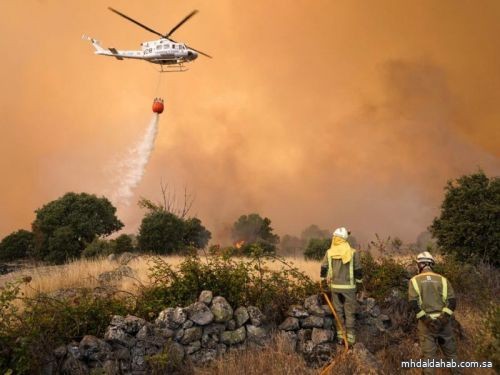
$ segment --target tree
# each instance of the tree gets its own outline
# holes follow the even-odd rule
[[[273,229],[270,225],[272,221],[268,218],[263,218],[254,212],[253,214],[245,215],[240,216],[238,220],[233,224],[232,231],[232,236],[233,240],[239,242],[244,241],[243,248],[250,246],[252,244],[258,243],[261,248],[266,252],[274,252],[277,244],[279,241],[279,236],[273,233]],[[242,253],[245,253],[244,248]]]
[[[194,217],[186,220],[184,220],[184,236],[183,241],[186,245],[201,249],[206,247],[211,237],[211,233],[204,227],[199,219]]]
[[[35,211],[37,216],[32,224],[35,241],[35,255],[41,259],[59,263],[71,258],[79,256],[85,247],[95,239],[101,236],[106,236],[122,228],[123,224],[115,215],[116,209],[107,198],[84,193],[67,193],[62,197],[47,204]],[[56,254],[51,255],[52,251]]]
[[[304,258],[307,260],[322,260],[325,255],[326,251],[331,247],[332,238],[313,238],[309,240],[309,241],[305,251],[304,252]]]
[[[184,246],[184,224],[182,220],[175,215],[171,213],[163,211],[151,211],[145,215],[140,225],[138,238],[139,248],[143,251],[149,251],[158,254],[171,254],[180,251]]]
[[[328,238],[332,236],[330,232],[328,230],[320,229],[317,225],[313,224],[303,230],[301,234],[301,239],[305,241],[303,242],[306,244],[312,239],[321,239]]]
[[[119,235],[116,239],[112,240],[112,249],[115,254],[121,254],[125,252],[134,252],[134,250],[133,239],[131,235],[123,234]]]
[[[0,245],[0,261],[10,261],[25,258],[31,255],[34,247],[34,236],[32,232],[25,230],[21,229],[10,234],[1,240]]]
[[[304,246],[304,242],[302,239],[292,235],[286,235],[282,236],[280,243],[280,253],[283,255],[291,255],[295,256],[297,254],[302,255]]]
[[[500,178],[494,177],[490,179],[481,170],[473,174],[463,176],[454,181],[448,181],[445,190],[445,196],[441,208],[440,216],[435,218],[429,229],[433,236],[437,239],[437,243],[443,253],[455,255],[459,260],[482,260],[491,262],[498,266],[500,261]]]
[[[70,226],[64,226],[54,230],[48,241],[48,253],[44,259],[50,263],[61,264],[65,262],[80,257],[82,250],[77,235]]]

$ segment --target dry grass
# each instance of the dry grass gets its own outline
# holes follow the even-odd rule
[[[248,375],[259,374],[314,374],[318,372],[308,368],[300,356],[290,352],[286,347],[286,343],[278,337],[273,339],[271,345],[264,350],[250,349],[229,354],[218,360],[209,367],[195,370],[197,374],[229,374],[236,373]],[[120,264],[105,259],[91,260],[82,259],[62,266],[32,266],[20,271],[15,272],[0,277],[0,287],[7,281],[27,275],[32,276],[32,281],[23,290],[26,296],[32,296],[39,291],[49,293],[64,288],[95,287],[99,285],[97,278],[99,274],[116,269]],[[459,304],[456,314],[457,320],[461,323],[463,330],[463,336],[458,343],[459,358],[463,360],[474,360],[477,343],[482,339],[478,333],[483,315],[478,307],[467,303]],[[388,348],[377,353],[377,357],[382,363],[386,373],[401,373],[399,366],[401,360],[416,359],[420,358],[420,352],[415,337],[407,337],[396,346],[392,345]],[[140,256],[127,264],[134,270],[135,278],[124,278],[117,287],[122,290],[132,292],[136,290],[138,283],[148,284],[148,269],[151,265],[149,256]],[[299,259],[287,258],[285,262],[296,267],[315,281],[319,281],[320,262]],[[179,265],[184,258],[179,256],[162,257],[164,261],[174,266]],[[335,367],[335,374],[350,373],[347,365],[340,363]],[[473,374],[493,374],[494,371],[469,369],[466,373]],[[268,264],[271,269],[278,269],[282,265],[279,261]],[[419,370],[406,370],[405,374],[419,374]],[[498,278],[492,287],[498,287]]]
[[[32,296],[39,292],[49,293],[61,289],[86,287],[90,288],[99,286],[98,277],[101,273],[114,270],[120,265],[115,262],[111,262],[104,258],[103,259],[91,260],[82,259],[60,266],[32,266],[22,270],[5,275],[0,278],[0,287],[9,281],[17,279],[24,276],[29,276],[33,279],[28,285],[23,287],[23,291],[27,297]],[[134,271],[134,278],[124,278],[117,287],[122,290],[132,292],[136,289],[139,282],[144,284],[148,282],[148,269],[150,266],[149,256],[141,256],[127,263]],[[174,266],[180,264],[183,258],[178,256],[172,256],[170,257],[164,257],[166,261]]]
[[[293,352],[286,341],[282,336],[276,335],[272,340],[270,344],[263,349],[251,349],[235,351],[224,356],[205,368],[196,369],[194,373],[198,375],[226,375],[230,374],[251,375],[271,374],[276,375],[299,375],[316,374],[319,372],[308,367],[302,357]]]
[[[39,292],[49,293],[61,289],[87,287],[95,287],[99,285],[98,278],[99,274],[116,269],[120,264],[108,261],[105,257],[101,259],[93,260],[82,259],[60,266],[31,266],[25,269],[8,274],[0,277],[0,287],[10,280],[14,280],[24,276],[31,276],[32,280],[30,284],[24,288],[23,292],[29,297]],[[127,264],[134,270],[134,278],[124,278],[121,283],[117,285],[118,289],[130,292],[135,292],[138,283],[148,284],[148,269],[151,265],[149,256],[140,256]],[[295,260],[286,259],[287,263],[292,264],[298,268],[314,280],[319,280],[319,273],[320,263],[315,261]],[[161,258],[171,265],[176,266],[180,264],[184,258],[180,256],[166,256]],[[278,269],[282,263],[279,262],[268,263],[271,269]]]

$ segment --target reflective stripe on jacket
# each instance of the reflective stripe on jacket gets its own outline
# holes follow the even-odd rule
[[[329,281],[329,285],[332,290],[352,290],[356,289],[356,282],[361,282],[361,280],[355,280],[354,271],[361,269],[361,265],[358,252],[350,247],[347,241],[338,237],[334,237],[332,246],[326,253],[322,263],[328,265],[328,270],[327,277]]]
[[[454,291],[446,278],[433,272],[424,272],[415,276],[410,280],[408,292],[409,300],[416,300],[420,309],[420,310],[416,315],[417,320],[427,314],[432,318],[436,318],[444,312],[452,316],[453,312],[448,306],[448,301],[450,298],[454,298]]]

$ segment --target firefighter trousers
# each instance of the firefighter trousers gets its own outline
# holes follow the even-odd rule
[[[332,294],[332,303],[337,314],[339,318],[346,330],[347,337],[349,344],[355,344],[355,316],[357,304],[356,297],[356,289],[339,291],[334,289],[331,294]],[[342,331],[340,327],[337,327],[337,337],[339,340],[342,339]]]
[[[422,353],[425,359],[437,359],[436,355],[439,346],[447,360],[453,359],[458,364],[457,355],[457,348],[452,326],[452,322],[450,321],[437,333],[432,332],[423,321],[419,320],[418,323],[418,332],[420,345]],[[425,368],[422,372],[426,375],[431,375],[435,374],[435,368]],[[462,372],[457,368],[452,369],[452,374],[462,374]]]

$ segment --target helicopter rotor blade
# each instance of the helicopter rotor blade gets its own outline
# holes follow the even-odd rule
[[[198,12],[198,10],[194,10],[190,13],[182,20],[175,26],[166,34],[164,36],[165,38],[169,38],[170,34],[171,35],[180,27]]]
[[[148,27],[141,23],[122,13],[117,10],[113,9],[112,7],[108,7],[109,10],[130,21],[152,33],[153,33],[163,38],[164,36],[160,33]]]
[[[209,58],[211,58],[213,57],[201,51],[187,45],[186,46],[186,47],[196,52]]]

